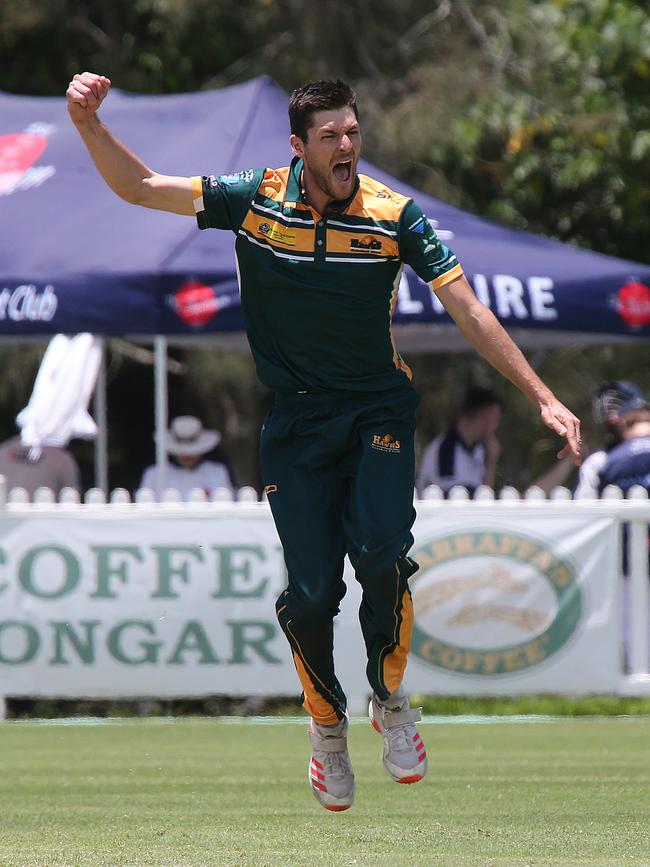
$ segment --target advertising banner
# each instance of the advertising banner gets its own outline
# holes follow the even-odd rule
[[[274,602],[287,580],[278,538],[268,508],[256,505],[249,508],[81,509],[74,512],[5,513],[0,516],[0,695],[77,697],[238,695],[296,695],[300,690],[287,645],[275,619]],[[500,694],[541,691],[579,693],[615,690],[620,674],[620,637],[618,608],[616,523],[613,518],[571,517],[566,514],[517,512],[480,518],[469,510],[422,507],[416,523],[413,553],[421,568],[411,581],[416,616],[406,683],[409,689],[423,693]],[[346,574],[348,589],[335,629],[336,658],[342,684],[355,704],[368,692],[363,644],[357,617],[360,593],[348,563]]]
[[[613,517],[572,517],[564,510],[531,512],[525,508],[505,515],[503,509],[477,516],[476,511],[422,512],[416,526],[416,542],[412,555],[421,568],[411,581],[415,618],[408,680],[411,690],[461,694],[514,694],[524,692],[585,693],[615,690],[621,672],[617,526]]]

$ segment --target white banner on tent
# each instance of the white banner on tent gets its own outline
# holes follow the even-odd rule
[[[261,506],[245,513],[178,510],[157,513],[127,512],[65,515],[5,514],[0,519],[0,695],[80,697],[179,696],[218,694],[296,694],[300,690],[285,640],[275,620],[274,603],[286,580],[279,542],[268,510]],[[594,692],[615,689],[619,675],[619,635],[614,578],[617,574],[614,520],[520,515],[480,520],[456,507],[449,512],[423,510],[416,523],[414,555],[422,567],[412,581],[416,617],[407,684],[410,689],[430,693]],[[337,663],[345,690],[356,699],[367,693],[364,653],[357,617],[360,590],[347,566],[348,593],[336,626]]]

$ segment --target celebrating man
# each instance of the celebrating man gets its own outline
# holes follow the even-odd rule
[[[333,620],[345,591],[342,566],[347,553],[363,590],[360,619],[367,652],[367,675],[373,693],[369,718],[384,740],[383,765],[394,782],[411,783],[422,779],[427,769],[426,751],[415,725],[419,717],[401,687],[414,619],[408,581],[419,566],[407,555],[412,545],[415,411],[418,401],[409,370],[395,348],[390,329],[402,265],[407,262],[436,293],[470,344],[538,406],[543,421],[567,442],[559,456],[570,453],[579,461],[579,422],[539,379],[488,308],[478,302],[454,254],[440,242],[422,210],[410,199],[357,172],[361,149],[361,134],[354,92],[342,81],[316,81],[295,90],[289,103],[291,166],[280,168],[258,168],[221,176],[187,177],[162,175],[150,169],[108,130],[96,114],[111,85],[106,77],[88,72],[75,76],[67,91],[69,113],[98,169],[110,188],[129,203],[196,217],[200,228],[230,229],[234,234],[243,309],[249,341],[260,379],[277,394],[262,430],[262,474],[288,569],[288,585],[277,601],[277,616],[290,645],[311,722],[310,788],[327,810],[346,810],[354,800],[354,776],[347,749],[346,699],[333,667]]]

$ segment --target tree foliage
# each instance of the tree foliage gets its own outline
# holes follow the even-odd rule
[[[629,0],[558,0],[531,4],[529,24],[516,14],[508,21],[512,47],[511,56],[467,116],[456,119],[454,139],[441,157],[459,186],[470,194],[463,199],[487,214],[505,222],[624,257],[650,262],[650,17],[647,10]]]

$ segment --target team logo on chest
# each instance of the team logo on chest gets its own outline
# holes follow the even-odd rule
[[[376,253],[381,251],[382,247],[381,240],[371,235],[368,235],[359,239],[355,238],[350,241],[350,250],[354,252],[374,252]]]
[[[292,247],[296,245],[296,233],[290,229],[286,228],[277,222],[271,224],[268,222],[261,222],[258,226],[259,233],[268,239],[278,244]]]

